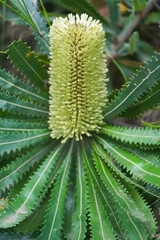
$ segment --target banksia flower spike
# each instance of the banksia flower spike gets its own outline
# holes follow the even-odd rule
[[[93,20],[85,14],[73,16],[71,13],[67,18],[58,18],[54,20],[50,30],[50,49],[51,53],[50,74],[50,111],[49,124],[52,131],[51,136],[54,138],[64,137],[64,142],[67,138],[71,138],[75,135],[77,140],[81,139],[83,134],[90,136],[92,131],[99,131],[103,122],[103,117],[102,112],[107,100],[106,99],[106,89],[105,85],[106,79],[106,69],[105,58],[103,53],[105,40],[104,36],[105,34],[99,21]]]

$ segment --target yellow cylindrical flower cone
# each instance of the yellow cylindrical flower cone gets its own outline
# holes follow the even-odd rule
[[[102,112],[107,100],[106,99],[106,88],[105,84],[106,80],[106,67],[104,53],[103,54],[105,41],[103,28],[99,21],[94,20],[85,14],[73,16],[71,13],[67,18],[58,18],[54,20],[50,30],[50,45],[51,59],[49,71],[50,75],[50,105],[49,126],[52,131],[51,136],[53,138],[58,138],[63,137],[64,140],[76,136],[76,140],[81,139],[84,134],[90,136],[93,131],[98,131],[103,123],[103,117]]]

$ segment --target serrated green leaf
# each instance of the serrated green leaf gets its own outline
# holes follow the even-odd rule
[[[24,19],[28,22],[39,45],[44,54],[50,55],[49,54],[49,44],[48,33],[47,22],[44,22],[44,20],[40,15],[40,14],[37,10],[32,1],[24,0],[10,0],[10,1],[18,11]]]
[[[39,122],[32,120],[34,121],[25,120],[9,119],[0,117],[0,130],[7,131],[30,131],[47,130],[48,128],[48,123],[44,121],[37,121]]]
[[[64,209],[63,226],[63,232],[64,238],[69,239],[73,238],[73,234],[72,227],[74,212],[75,208],[76,196],[76,176],[77,172],[75,171],[76,167],[76,146],[74,146],[74,148],[72,152],[72,158],[71,165],[70,169],[68,182],[67,187],[66,196]]]
[[[109,8],[110,18],[111,23],[111,27],[114,31],[116,34],[118,30],[118,23],[120,15],[120,11],[118,3],[119,3],[119,0],[111,1],[113,0],[106,0],[107,3]]]
[[[39,130],[41,131],[25,132],[21,132],[21,133],[17,131],[12,132],[12,134],[9,134],[4,131],[1,131],[0,138],[0,155],[2,155],[6,152],[7,153],[11,153],[9,152],[19,150],[21,149],[37,143],[46,139],[47,137],[49,140],[50,136],[50,132],[45,130]]]
[[[74,141],[72,141],[69,151],[65,159],[65,164],[62,169],[58,177],[52,192],[51,195],[50,202],[49,206],[47,210],[47,214],[45,218],[45,224],[42,229],[41,233],[39,237],[40,240],[46,239],[48,240],[55,239],[59,240],[60,238],[60,231],[62,226],[63,218],[63,214],[65,198],[67,186],[67,184],[69,172],[71,161],[71,157]]]
[[[48,74],[43,65],[42,62],[39,61],[36,54],[33,52],[31,52],[29,47],[27,47],[27,43],[23,43],[22,40],[18,40],[20,41],[15,41],[9,45],[7,53],[8,53],[8,57],[14,65],[15,66],[17,67],[19,71],[23,73],[24,76],[30,80],[30,82],[36,85],[36,87],[38,87],[43,91],[45,91],[44,86],[44,81],[47,80],[48,80]]]
[[[147,189],[138,182],[134,180],[132,180],[131,176],[127,176],[127,174],[126,173],[122,171],[121,167],[115,163],[112,159],[102,148],[102,146],[93,140],[92,148],[94,152],[95,152],[102,158],[103,158],[106,163],[110,166],[113,171],[114,172],[123,179],[127,182],[141,189],[145,192],[155,197],[160,198],[160,195],[156,194],[155,193],[155,192],[147,190]],[[156,158],[154,155],[149,155],[148,157],[148,154],[144,152],[143,153],[143,154],[138,152],[142,150],[138,150],[140,149],[133,151],[135,155],[144,160],[147,161],[150,159]],[[158,159],[154,160],[156,161]],[[147,154],[147,158],[146,156]]]
[[[150,93],[145,94],[138,102],[129,108],[128,108],[126,112],[122,113],[121,117],[135,117],[135,112],[136,114],[137,115],[143,113],[145,112],[143,111],[148,111],[150,109],[154,109],[152,108],[160,105],[160,97],[159,99],[160,91],[160,83],[158,83],[155,87],[151,89]]]
[[[109,193],[100,180],[89,158],[91,157],[89,153],[82,144],[82,153],[84,162],[89,176],[91,180],[95,187],[96,191],[100,198],[102,202],[104,210],[109,221],[111,222],[112,226],[114,229],[119,238],[125,240],[126,238],[126,233],[124,232],[124,228],[119,221],[119,219],[118,212],[115,211],[115,207],[113,197],[112,199]]]
[[[139,33],[138,32],[134,32],[131,36],[129,41],[129,45],[128,54],[133,54],[135,51],[137,47],[139,39]]]
[[[117,204],[121,208],[125,211],[128,217],[128,222],[130,222],[130,232],[135,232],[135,236],[137,236],[137,238],[143,239],[147,238],[146,229],[145,231],[144,225],[142,228],[141,223],[143,222],[144,224],[147,220],[144,215],[139,210],[136,205],[130,197],[126,193],[120,184],[118,184],[112,174],[104,163],[99,156],[96,156],[95,152],[94,154],[94,158],[96,166],[97,169],[103,182],[107,189],[111,194]]]
[[[89,198],[88,196],[89,206],[89,218],[91,226],[92,239],[104,239],[102,240],[108,239],[112,240],[116,239],[115,234],[114,234],[111,226],[109,221],[107,221],[105,213],[103,209],[102,204],[97,196],[93,183],[92,184],[91,180],[88,180]]]
[[[39,144],[33,148],[33,149],[26,152],[26,153],[19,157],[15,160],[0,170],[0,191],[4,191],[12,185],[12,188],[16,182],[28,171],[36,164],[34,163],[40,162],[49,152],[53,146],[53,143],[50,143],[50,144],[43,140],[43,143]]]
[[[85,238],[86,228],[86,220],[87,202],[87,186],[85,172],[83,164],[82,152],[81,151],[80,145],[78,145],[77,152],[77,173],[76,184],[77,188],[76,195],[76,201],[75,210],[73,218],[72,229],[73,235],[73,239],[78,240],[82,240]]]
[[[148,63],[137,72],[137,75],[134,75],[129,83],[123,87],[121,89],[117,95],[108,105],[104,111],[104,116],[106,120],[107,120],[118,115],[123,112],[134,103],[145,93],[152,87],[157,84],[160,80],[160,67],[159,63],[160,59],[160,54],[156,53]]]
[[[149,238],[152,239],[153,239],[154,236],[156,231],[156,223],[150,208],[149,208],[144,200],[133,187],[129,184],[126,184],[125,182],[125,187],[127,187],[128,192],[129,190],[130,195],[136,204],[137,206],[143,214],[144,214],[147,221],[145,223],[146,226],[149,234]]]
[[[107,125],[107,126],[102,127],[102,133],[104,133],[110,137],[114,139],[119,140],[122,142],[130,143],[130,144],[153,145],[160,145],[160,130],[147,127],[149,128],[133,128],[121,127],[111,126]]]
[[[3,92],[4,90],[10,93],[12,93],[19,96],[20,98],[24,99],[28,99],[28,100],[37,102],[39,104],[46,106],[48,106],[48,94],[46,94],[43,92],[37,89],[29,84],[26,84],[26,82],[24,82],[13,76],[1,69],[0,70],[0,87]]]
[[[49,113],[48,108],[37,104],[33,102],[28,101],[30,100],[21,99],[15,95],[0,91],[0,109],[3,109],[1,110],[10,112],[14,113],[17,113],[22,115],[26,115],[30,117],[34,117],[35,116],[40,118],[48,116]]]
[[[18,224],[15,228],[15,231],[20,232],[26,232],[33,233],[37,231],[39,231],[39,230],[42,225],[43,218],[48,205],[48,196],[47,196],[40,205],[29,217],[22,222]]]
[[[8,206],[4,213],[1,214],[0,218],[0,222],[1,228],[6,228],[14,226],[18,223],[22,221],[24,219],[31,213],[33,208],[34,208],[37,201],[38,201],[40,197],[40,194],[43,190],[44,192],[48,189],[45,188],[50,174],[61,152],[63,145],[59,143],[44,161],[42,164],[34,174],[26,185],[23,189]],[[41,197],[43,196],[41,193]]]
[[[102,137],[96,136],[96,139],[101,143],[108,153],[116,159],[116,161],[117,161],[132,174],[133,174],[134,177],[139,178],[144,182],[148,183],[156,187],[160,187],[160,173],[159,168],[157,168],[153,166],[144,160],[139,158],[136,156],[125,150],[117,145],[116,145],[106,137]]]
[[[159,149],[158,148],[156,152],[155,148],[154,150],[145,150],[133,147],[127,147],[123,145],[122,147],[128,151],[132,153],[138,157],[139,158],[147,162],[152,165],[157,166],[155,167],[160,167],[160,156],[157,154],[159,153]]]

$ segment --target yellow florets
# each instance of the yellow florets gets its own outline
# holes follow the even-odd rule
[[[71,14],[66,18],[58,18],[54,20],[50,30],[50,45],[51,59],[49,72],[50,74],[50,111],[49,124],[52,131],[51,137],[56,138],[63,137],[64,139],[71,138],[75,135],[77,140],[81,138],[83,134],[90,136],[92,131],[98,131],[103,123],[103,118],[102,111],[106,102],[106,89],[105,85],[106,79],[106,67],[104,55],[103,53],[105,40],[102,26],[99,21],[93,20],[85,14],[83,14],[79,17],[78,15],[74,16]]]

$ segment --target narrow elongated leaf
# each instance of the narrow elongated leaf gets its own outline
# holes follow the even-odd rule
[[[7,131],[30,131],[47,130],[48,128],[48,123],[43,121],[28,121],[12,119],[0,118],[0,130]]]
[[[24,100],[19,98],[15,95],[8,94],[5,92],[0,92],[0,109],[2,109],[4,111],[8,110],[7,111],[11,112],[11,111],[15,113],[15,112],[22,115],[32,116],[36,116],[40,118],[45,117],[47,116],[49,112],[47,107],[42,107],[42,106],[29,101]]]
[[[127,147],[123,145],[122,146],[123,148],[128,151],[135,155],[139,158],[143,160],[147,163],[148,163],[157,167],[160,167],[160,156],[158,156],[159,149],[156,150],[158,151],[154,150],[143,150],[138,148],[132,147]]]
[[[23,0],[10,0],[10,1],[18,11],[25,19],[29,24],[38,43],[43,53],[49,55],[49,44],[48,33],[47,22],[44,22],[44,18],[41,17],[39,12],[38,12],[36,7],[34,6],[33,1]]]
[[[55,239],[59,240],[60,238],[60,231],[62,226],[63,218],[63,214],[65,198],[66,191],[67,187],[67,183],[69,174],[69,170],[71,162],[71,155],[73,147],[74,142],[72,141],[69,151],[65,159],[65,164],[62,169],[57,179],[57,181],[53,190],[51,194],[51,197],[49,206],[47,210],[47,215],[45,218],[45,224],[39,237],[40,240],[46,239],[47,240]]]
[[[28,48],[26,43],[23,43],[20,39],[19,41],[15,41],[9,45],[7,53],[8,53],[8,57],[14,65],[15,66],[17,67],[19,71],[23,73],[23,75],[27,78],[43,91],[44,91],[44,81],[48,79],[48,74],[43,65],[37,58],[37,55],[33,52],[30,51],[30,48]]]
[[[0,137],[0,155],[4,154],[6,151],[6,153],[10,153],[12,151],[19,150],[30,145],[32,145],[44,140],[47,138],[50,138],[50,132],[45,130],[40,130],[42,131],[26,132],[12,132],[12,134],[8,134],[5,132],[1,132]]]
[[[130,221],[130,231],[131,231],[135,232],[135,236],[139,237],[139,238],[143,239],[147,238],[147,234],[145,228],[140,225],[143,221],[144,224],[147,220],[145,217],[145,215],[140,212],[136,205],[131,198],[127,195],[122,187],[114,178],[107,167],[101,159],[101,158],[94,153],[94,158],[96,166],[97,169],[100,174],[100,178],[101,178],[108,191],[110,192],[112,196],[115,200],[121,209],[122,207],[125,213],[126,212],[128,216],[128,221]]]
[[[103,205],[104,210],[106,213],[106,221],[110,221],[112,225],[112,226],[119,237],[121,239],[125,240],[126,238],[126,232],[124,232],[125,228],[122,226],[120,221],[119,220],[119,216],[117,216],[118,212],[116,211],[115,210],[114,199],[112,198],[111,197],[109,193],[100,180],[96,172],[91,163],[89,158],[90,154],[87,153],[86,150],[84,146],[82,146],[83,155],[83,159],[85,163],[85,164],[89,177],[94,185],[97,193],[99,195]]]
[[[77,186],[76,179],[77,171],[75,171],[76,167],[76,147],[76,143],[75,142],[74,148],[72,152],[72,158],[71,165],[70,169],[68,182],[67,187],[66,196],[64,209],[63,226],[63,234],[66,239],[68,239],[73,238],[73,234],[72,227],[74,213],[76,200],[76,184]]]
[[[12,185],[13,186],[28,170],[34,166],[36,162],[40,162],[40,160],[44,158],[49,152],[53,146],[53,143],[47,144],[46,141],[43,141],[43,143],[36,146],[31,150],[28,153],[28,151],[20,157],[19,157],[14,161],[10,164],[0,170],[0,189],[4,191]]]
[[[107,3],[109,8],[110,17],[111,23],[111,27],[115,32],[116,33],[118,29],[118,22],[120,14],[120,10],[118,5],[119,1],[120,0],[111,1],[113,0],[106,0]]]
[[[139,39],[139,35],[138,32],[134,32],[131,36],[129,42],[129,47],[128,52],[129,54],[133,54],[136,49]]]
[[[92,183],[90,179],[88,182],[89,183],[88,187],[89,191],[89,213],[91,227],[92,239],[101,239],[103,240],[108,239],[112,240],[116,239],[111,226],[110,224],[111,223],[107,221],[106,217],[102,204],[97,196],[93,183]]]
[[[86,220],[87,202],[87,186],[85,173],[83,163],[82,154],[81,150],[80,145],[78,145],[77,152],[77,176],[76,183],[77,187],[76,196],[76,203],[72,226],[73,239],[78,240],[83,240],[85,236],[86,230]]]
[[[120,167],[112,161],[112,158],[103,150],[101,145],[99,144],[94,140],[93,141],[92,148],[100,157],[104,159],[104,160],[112,169],[115,173],[127,182],[141,189],[145,192],[149,194],[158,198],[160,198],[160,195],[156,194],[155,193],[148,190],[144,187],[138,182],[137,181],[133,181],[131,177],[126,175],[123,171],[121,171]],[[150,158],[151,160],[154,156],[155,159],[155,156],[151,155]],[[141,154],[142,159],[144,159],[144,155],[143,153],[143,158]],[[145,154],[145,158],[146,156],[148,154]],[[147,159],[144,160],[148,161]],[[140,155],[137,156],[140,157]],[[134,153],[135,155],[135,150]]]
[[[21,80],[20,80],[17,78],[1,69],[0,70],[0,87],[2,91],[4,90],[10,93],[12,93],[19,96],[21,98],[23,98],[27,100],[34,101],[42,105],[48,106],[48,95],[41,91],[38,91],[37,88],[33,87],[33,85],[27,84]]]
[[[155,186],[160,187],[160,173],[159,169],[153,166],[147,162],[141,159],[127,151],[121,148],[117,145],[116,145],[111,141],[105,137],[106,138],[102,137],[96,136],[96,139],[101,143],[108,153],[112,156],[125,168],[127,168],[127,170],[137,178],[139,178],[143,181],[150,184]]]
[[[140,210],[145,216],[147,220],[145,223],[147,229],[149,234],[149,238],[152,239],[153,239],[153,238],[155,234],[156,228],[156,223],[150,208],[146,205],[146,203],[143,199],[133,187],[129,184],[126,184],[125,182],[125,187],[127,187],[127,189],[129,192],[132,198],[135,202],[137,206]]]
[[[160,105],[160,97],[159,99],[160,91],[160,83],[158,83],[151,91],[148,95],[148,93],[144,95],[144,97],[138,101],[135,105],[131,106],[126,112],[122,113],[121,117],[135,117],[135,112],[137,116],[138,115],[141,113],[144,113],[144,111],[148,111],[150,109],[154,109],[152,108]]]
[[[152,145],[150,144],[156,145],[160,145],[160,132],[158,129],[148,128],[128,128],[124,127],[108,126],[104,126],[106,127],[102,127],[102,132],[114,139],[119,140],[122,142],[124,142],[132,144],[134,143],[135,144]]]
[[[157,84],[160,80],[160,67],[159,63],[160,59],[160,54],[156,53],[152,59],[148,61],[148,63],[137,72],[137,75],[134,75],[129,83],[123,87],[122,87],[121,91],[117,94],[113,100],[109,103],[104,112],[104,115],[105,119],[109,119],[118,115],[123,112],[134,103],[145,93],[152,87]]]
[[[42,224],[43,219],[45,212],[46,209],[48,205],[48,196],[47,196],[34,212],[22,222],[18,224],[15,228],[15,231],[18,232],[26,232],[33,233],[39,230]],[[38,240],[36,239],[32,239],[33,240]],[[20,240],[22,239],[18,239],[16,240]],[[28,240],[32,240],[30,239],[28,239]]]
[[[1,214],[0,218],[0,222],[1,228],[6,228],[14,226],[18,223],[22,221],[24,219],[31,213],[33,208],[34,208],[35,204],[39,199],[41,191],[45,191],[47,190],[45,187],[49,177],[53,168],[62,149],[62,144],[55,147],[54,148],[54,149],[45,160],[41,166],[38,169],[20,193],[8,206],[4,213]]]
[[[122,36],[123,39],[123,37],[130,28],[133,22],[135,15],[135,11],[134,6],[132,0],[131,3],[131,11],[130,15],[126,17],[126,19],[125,24],[118,37],[119,37],[120,41]]]

